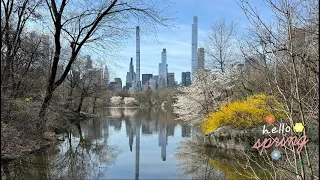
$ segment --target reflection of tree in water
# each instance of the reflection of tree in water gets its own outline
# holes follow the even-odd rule
[[[49,156],[45,154],[42,151],[43,155],[41,156],[27,156],[26,158],[14,160],[13,162],[10,162],[1,166],[1,179],[11,180],[12,179],[48,179],[51,177],[52,173],[50,172],[50,168],[48,162]]]
[[[66,150],[52,157],[52,165],[51,163],[53,173],[57,178],[88,179],[93,179],[97,178],[102,175],[102,169],[112,165],[120,152],[115,146],[108,145],[105,141],[100,141],[96,138],[90,139],[83,136],[81,130],[80,124],[76,124],[79,132],[80,139],[76,139],[69,135],[68,138],[68,144],[61,150]],[[98,130],[94,128],[94,131]]]
[[[105,139],[101,141],[97,135],[100,134],[94,131],[102,131],[93,126],[93,135],[96,137],[83,136],[83,130],[79,124],[76,124],[79,134],[75,137],[70,130],[68,133],[67,138],[60,146],[55,146],[46,152],[42,152],[35,156],[28,156],[20,160],[15,161],[2,167],[3,173],[2,172],[3,179],[45,179],[55,179],[59,178],[68,179],[96,179],[102,176],[102,170],[113,164],[120,152],[116,146],[108,145],[107,141],[108,135],[106,135]]]
[[[201,139],[195,135],[190,138],[188,138],[178,144],[178,149],[176,153],[174,154],[175,158],[179,160],[178,167],[178,168],[182,170],[181,178],[184,179],[213,179],[222,180],[226,179],[225,174],[221,171],[216,169],[212,166],[210,162],[211,158],[205,154],[205,146],[204,148],[201,144]]]
[[[123,117],[123,110],[119,108],[110,108],[109,110],[108,108],[110,116],[119,118]]]
[[[178,167],[182,170],[185,176],[190,176],[196,179],[217,179],[240,180],[255,179],[252,175],[252,170],[254,170],[256,178],[261,179],[271,179],[266,170],[271,169],[267,164],[263,163],[259,157],[255,158],[254,159],[258,166],[248,161],[241,151],[223,149],[223,148],[204,147],[202,144],[203,138],[202,136],[191,136],[193,137],[183,140],[178,146],[178,150],[175,156],[179,161]]]

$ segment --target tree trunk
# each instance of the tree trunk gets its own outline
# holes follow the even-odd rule
[[[49,106],[52,96],[52,92],[48,92],[45,98],[44,97],[44,101],[43,101],[41,109],[39,115],[40,118],[44,118],[44,117],[46,113],[47,107]]]
[[[67,101],[66,108],[69,109],[70,103],[71,105],[73,91],[73,87],[71,87],[70,92],[69,92]]]
[[[80,101],[78,107],[76,111],[78,113],[80,113],[82,107],[83,101],[85,97],[85,95],[83,92],[81,95]]]
[[[84,143],[84,139],[82,133],[81,127],[79,122],[77,123],[76,124],[79,134],[80,138],[80,143]]]
[[[97,96],[94,96],[94,99],[92,112],[94,115],[95,113],[96,106]]]

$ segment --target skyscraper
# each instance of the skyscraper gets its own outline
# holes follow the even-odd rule
[[[184,86],[189,86],[191,83],[190,74],[192,73],[188,72],[182,72],[182,77],[181,84]]]
[[[140,78],[140,30],[138,25],[136,28],[136,84],[137,84],[136,88],[140,90],[141,89]]]
[[[204,69],[204,58],[205,60],[204,48],[199,48],[198,51],[198,69],[196,70],[203,69]]]
[[[142,85],[146,85],[147,82],[152,78],[153,78],[153,74],[142,74]]]
[[[87,55],[86,65],[85,68],[88,69],[92,69],[93,68],[92,63],[92,61],[90,55]]]
[[[174,73],[173,72],[171,73],[167,73],[167,87],[169,87],[173,88],[175,83],[174,80]]]
[[[132,57],[130,63],[129,68],[129,72],[127,72],[126,79],[126,87],[128,90],[131,86],[132,88],[132,81],[133,81],[135,77],[134,74],[135,76],[134,72],[133,59]]]
[[[118,88],[120,92],[122,88],[122,82],[121,78],[116,78],[114,79],[115,81],[118,85]]]
[[[154,89],[159,89],[159,75],[154,75],[153,79],[155,80],[155,84]]]
[[[159,63],[159,89],[164,88],[166,87],[167,83],[167,58],[166,49],[164,48],[161,54],[161,63]]]
[[[193,82],[193,77],[196,72],[198,68],[198,58],[197,54],[198,38],[198,20],[197,16],[194,16],[193,20],[192,29],[192,55],[191,72],[191,79]]]
[[[109,72],[107,66],[108,65],[105,65],[104,74],[104,78],[106,85],[109,83]]]

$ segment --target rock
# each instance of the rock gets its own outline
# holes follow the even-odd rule
[[[261,137],[262,133],[261,132],[261,127],[258,127],[250,129],[245,129],[233,128],[229,126],[223,126],[210,133],[206,134],[205,139],[205,145],[215,147],[238,150],[254,150],[251,148],[254,142],[255,137]]]
[[[57,136],[55,132],[49,131],[43,133],[43,138],[50,141],[54,141],[57,140]]]

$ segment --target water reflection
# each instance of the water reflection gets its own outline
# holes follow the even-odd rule
[[[185,137],[190,137],[199,130],[179,122],[175,121],[175,116],[170,110],[164,111],[160,109],[152,108],[107,108],[102,111],[103,116],[98,118],[87,120],[77,125],[67,135],[66,140],[60,144],[53,147],[45,152],[30,156],[17,161],[13,161],[1,167],[3,177],[4,175],[5,179],[15,178],[34,179],[54,179],[58,178],[71,179],[131,179],[160,179],[176,179],[179,170],[176,165],[177,161],[172,155],[176,150],[176,144]]]
[[[269,164],[266,163],[261,156],[258,155],[254,152],[244,152],[233,150],[227,150],[222,148],[206,147],[200,142],[204,139],[200,136],[194,135],[190,138],[184,139],[179,144],[174,156],[180,161],[177,165],[182,171],[180,175],[181,179],[186,179],[188,177],[192,177],[192,179],[196,179],[233,180],[263,179],[273,179],[270,175],[266,170],[272,170]],[[252,161],[249,161],[248,157],[249,155]]]
[[[219,169],[215,169],[213,165],[211,163],[211,157],[206,154],[206,150],[204,146],[202,146],[200,137],[194,136],[192,138],[184,139],[186,140],[180,142],[176,153],[175,154],[175,158],[179,160],[179,163],[176,165],[182,170],[180,176],[181,179],[188,179],[186,178],[190,177],[193,179],[201,179],[205,180],[210,179],[221,180],[225,180],[226,178],[225,173]]]
[[[127,137],[128,137],[130,151],[132,151],[133,140],[136,136],[136,142],[138,146],[139,144],[140,133],[144,136],[146,136],[154,134],[158,134],[158,144],[161,148],[161,159],[166,162],[166,147],[168,144],[168,136],[174,136],[176,127],[179,125],[181,126],[181,137],[190,137],[192,130],[195,132],[200,131],[196,128],[193,128],[185,124],[181,124],[173,119],[176,118],[174,114],[163,110],[159,108],[143,108],[139,109],[135,108],[125,108],[121,109],[117,108],[109,108],[104,111],[110,122],[110,126],[114,127],[115,131],[120,131],[123,123],[124,122]],[[140,127],[142,131],[140,132]]]
[[[109,145],[107,142],[108,134],[105,134],[105,141],[98,141],[98,139],[102,137],[101,133],[97,127],[100,123],[94,123],[91,129],[89,125],[83,128],[80,124],[77,124],[75,129],[67,133],[66,141],[62,143],[36,155],[32,155],[3,165],[2,169],[5,175],[5,179],[49,179],[53,178],[74,179],[81,179],[96,178],[100,176],[103,171],[113,164],[115,160],[121,151],[114,145]]]

